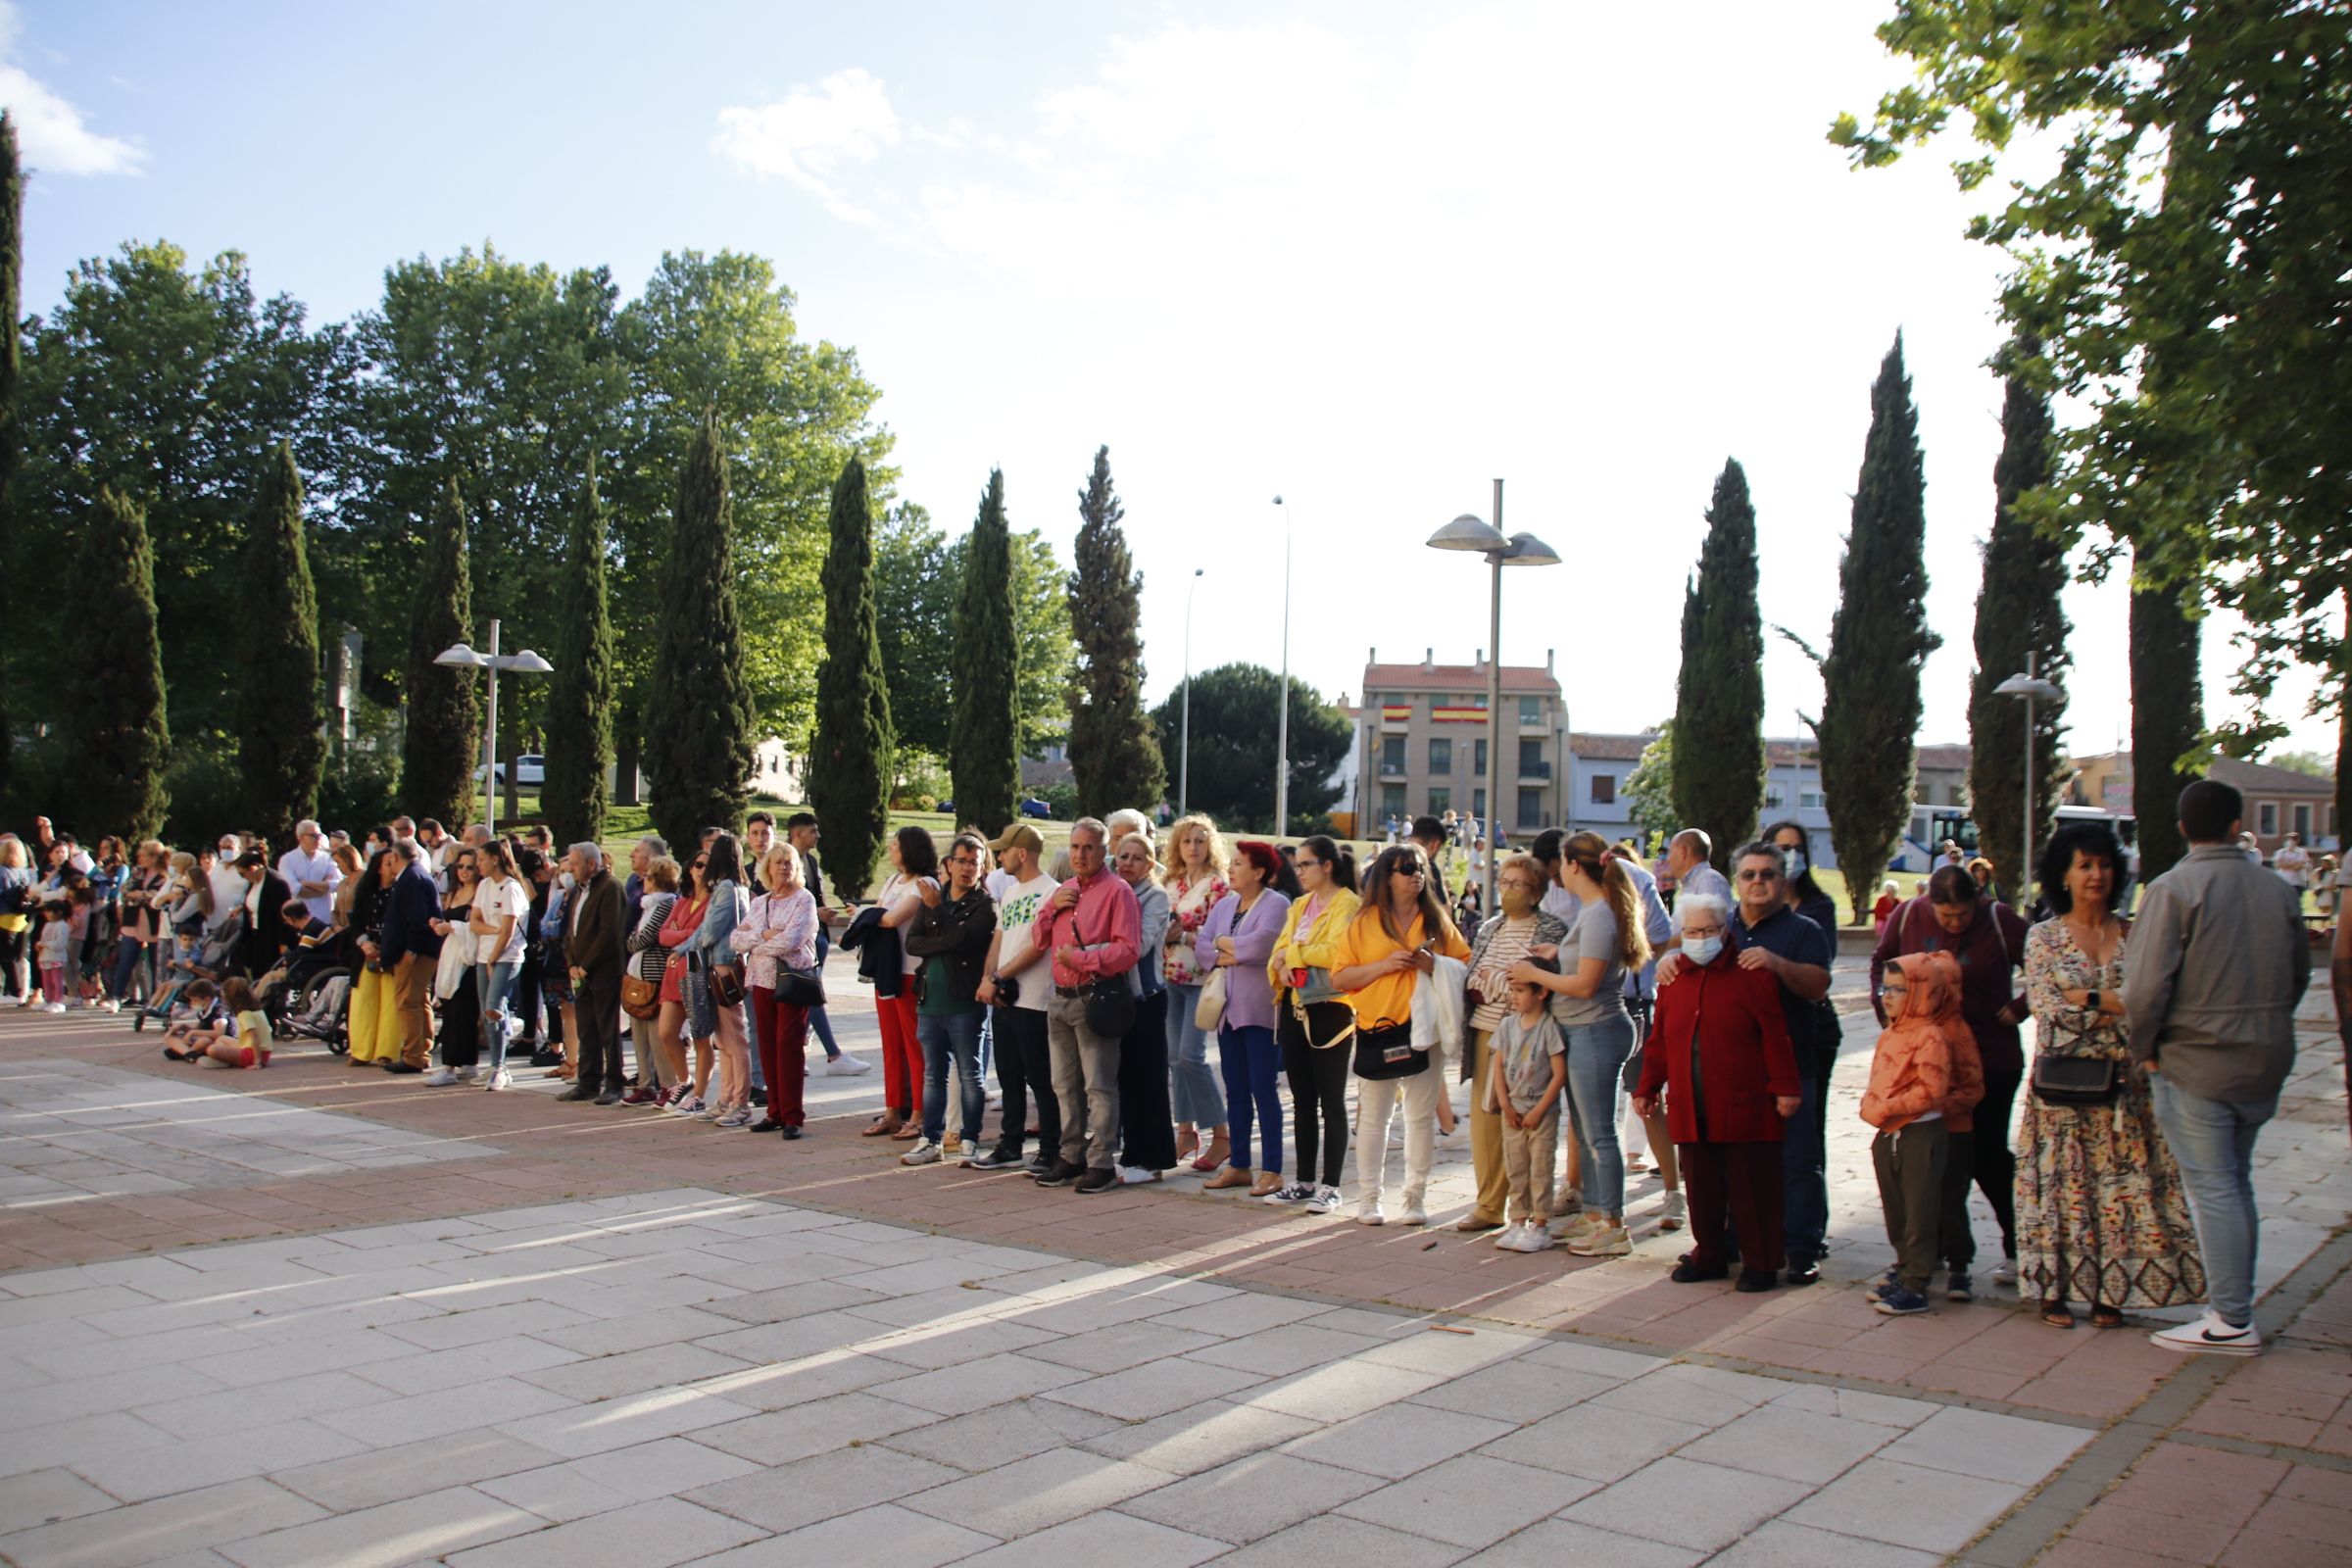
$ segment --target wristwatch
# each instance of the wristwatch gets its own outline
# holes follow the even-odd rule
[[[2094,989],[2087,992],[2087,1009],[2095,1012],[2101,1010],[2101,993]]]

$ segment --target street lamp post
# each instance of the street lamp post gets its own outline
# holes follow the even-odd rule
[[[1506,536],[1500,532],[1504,482],[1499,477],[1493,481],[1494,524],[1467,514],[1458,516],[1425,541],[1432,549],[1480,552],[1491,567],[1490,646],[1491,657],[1488,693],[1487,853],[1481,906],[1482,915],[1494,911],[1499,853],[1500,770],[1500,603],[1502,566],[1557,565],[1561,559],[1544,543],[1528,532]]]
[[[2028,909],[2034,828],[2034,744],[2036,701],[2060,701],[2064,695],[2060,687],[2036,674],[2037,654],[2029,651],[2026,673],[2010,677],[1994,688],[1995,694],[2024,698],[2025,704],[2024,770],[2022,851],[2014,904],[2022,914]]]
[[[1189,813],[1189,723],[1191,668],[1190,663],[1190,635],[1194,595],[1205,568],[1196,567],[1188,591],[1185,641],[1184,645],[1185,674],[1183,685],[1178,813],[1180,817]]]
[[[547,674],[555,667],[529,648],[510,657],[500,653],[502,629],[500,619],[493,618],[489,624],[489,653],[478,653],[462,641],[435,657],[437,666],[481,668],[489,671],[487,716],[484,740],[484,776],[485,823],[496,829],[498,674],[503,670],[518,673]]]
[[[1288,787],[1287,727],[1289,700],[1288,663],[1291,588],[1291,509],[1285,508],[1285,558],[1281,677],[1278,699],[1277,767],[1274,834],[1278,839],[1287,833],[1288,816],[1287,806]],[[1284,507],[1284,498],[1278,494],[1273,497],[1274,506]]]

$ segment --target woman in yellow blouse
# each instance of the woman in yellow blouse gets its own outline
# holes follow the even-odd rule
[[[1315,835],[1298,845],[1294,864],[1303,895],[1293,902],[1267,967],[1276,1000],[1278,1037],[1290,1092],[1298,1158],[1294,1180],[1261,1200],[1273,1204],[1304,1203],[1311,1214],[1328,1215],[1340,1208],[1339,1179],[1347,1146],[1346,1091],[1354,1026],[1352,1009],[1331,981],[1339,941],[1359,910],[1352,860],[1329,836]],[[1311,1182],[1321,1152],[1321,1183]]]
[[[1348,994],[1356,1024],[1352,1054],[1358,1085],[1357,1163],[1360,1191],[1357,1222],[1376,1226],[1387,1220],[1381,1201],[1390,1119],[1401,1099],[1405,1122],[1405,1175],[1400,1224],[1426,1224],[1425,1194],[1431,1166],[1437,1100],[1445,1091],[1442,1073],[1432,1070],[1431,1041],[1416,1048],[1412,1040],[1412,1002],[1438,954],[1466,961],[1471,953],[1435,891],[1427,859],[1417,845],[1386,848],[1374,861],[1356,916],[1348,923],[1334,953],[1334,985]]]

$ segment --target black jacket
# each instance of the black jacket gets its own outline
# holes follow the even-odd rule
[[[283,907],[293,897],[289,884],[271,868],[262,878],[258,911],[249,917],[239,950],[239,965],[250,978],[257,978],[273,966],[284,947],[291,945],[292,937],[282,918]]]
[[[904,990],[903,952],[898,931],[881,924],[885,912],[878,905],[859,909],[838,941],[841,949],[858,954],[858,976],[873,985],[878,998],[895,998]]]
[[[988,946],[997,926],[997,908],[986,890],[975,885],[969,893],[953,901],[943,898],[938,905],[919,908],[904,943],[906,953],[924,958],[943,956],[948,960],[955,1002],[972,1002],[985,975]],[[929,973],[929,964],[917,971],[917,994],[920,999]]]

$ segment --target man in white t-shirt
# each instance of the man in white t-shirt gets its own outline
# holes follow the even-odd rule
[[[2273,859],[2273,869],[2299,897],[2305,889],[2310,862],[2309,855],[2301,843],[2299,833],[2289,832]]]
[[[218,842],[216,865],[210,874],[216,919],[224,919],[245,902],[249,889],[246,878],[237,870],[235,862],[244,850],[242,841],[236,833],[223,833]]]
[[[1046,1006],[1053,985],[1049,966],[1031,943],[1031,927],[1042,904],[1059,885],[1039,869],[1044,848],[1042,836],[1027,823],[1015,823],[989,845],[1000,868],[989,878],[988,892],[998,903],[999,916],[977,1000],[990,1004],[997,1072],[1002,1091],[1003,1131],[993,1151],[969,1154],[962,1163],[978,1170],[1022,1167],[1034,1172],[1053,1167],[1061,1142],[1060,1109],[1053,1085]],[[1030,1096],[1035,1095],[1040,1154],[1023,1160]]]
[[[295,825],[296,846],[287,850],[279,858],[277,870],[295,897],[303,900],[313,916],[321,920],[331,919],[334,892],[342,880],[342,872],[327,852],[318,822],[306,819]]]

